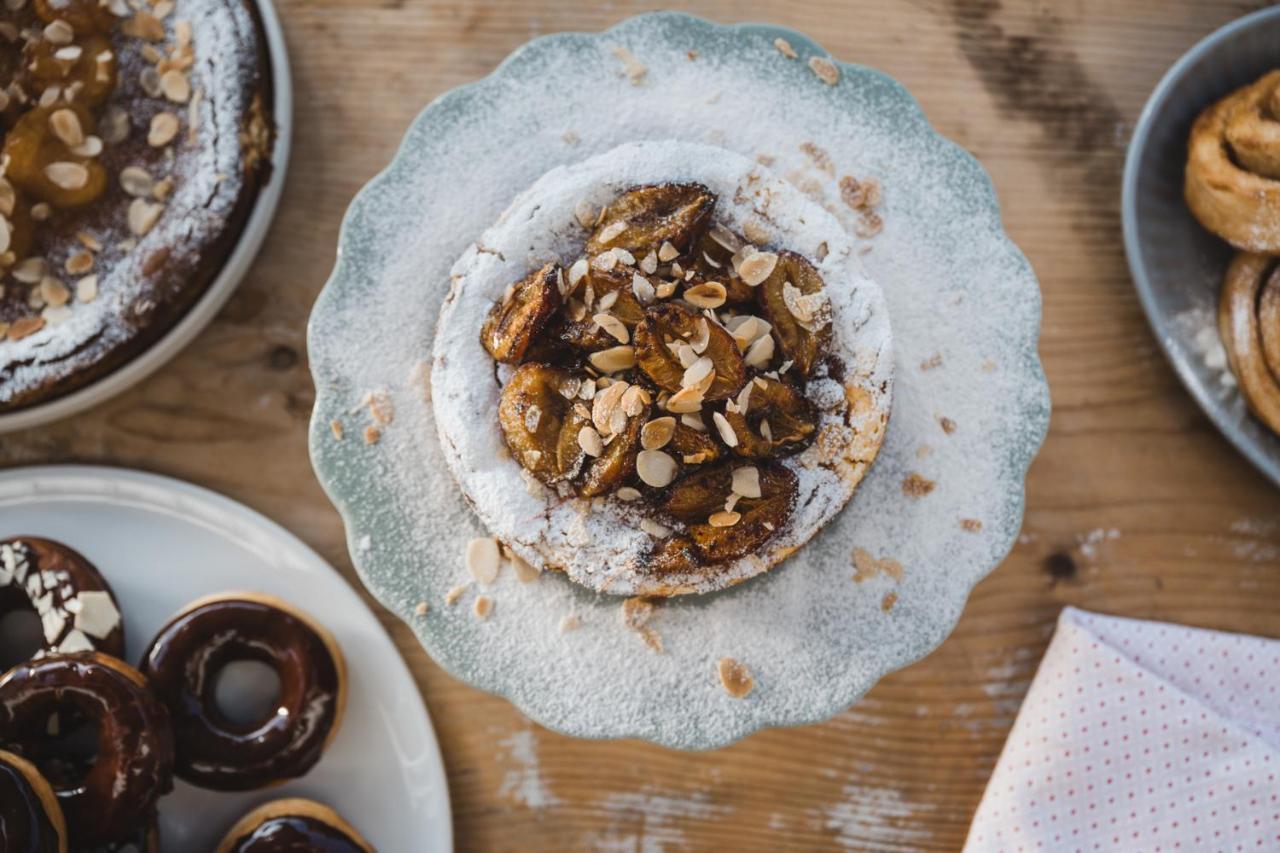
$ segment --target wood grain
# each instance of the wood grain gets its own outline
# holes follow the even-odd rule
[[[939,130],[974,151],[994,176],[1008,229],[1038,270],[1045,296],[1042,353],[1056,405],[1049,440],[1031,472],[1025,534],[1009,558],[975,593],[955,634],[928,659],[886,679],[859,704],[825,725],[761,733],[725,750],[690,756],[643,744],[579,742],[538,729],[504,702],[455,682],[430,661],[391,616],[381,616],[416,673],[444,745],[460,849],[777,849],[956,850],[1063,604],[1280,637],[1280,495],[1220,438],[1182,390],[1157,348],[1134,297],[1119,239],[1118,186],[1124,143],[1145,98],[1166,67],[1198,37],[1259,4],[1199,0],[1154,4],[1131,0],[932,2],[758,2],[718,0],[685,7],[721,21],[770,20],[812,33],[837,57],[883,68],[909,87]],[[313,397],[303,345],[308,310],[330,270],[339,220],[355,191],[388,161],[413,115],[440,93],[482,75],[528,38],[561,29],[596,30],[650,7],[645,3],[280,0],[297,87],[296,146],[284,200],[266,247],[245,284],[215,323],[165,370],[128,394],[72,421],[0,439],[0,465],[97,461],[179,476],[229,494],[285,524],[351,576],[340,523],[310,473],[304,435]]]

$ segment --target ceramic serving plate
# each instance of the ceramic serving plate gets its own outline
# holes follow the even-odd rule
[[[23,535],[49,537],[66,543],[94,562],[113,587],[125,618],[127,658],[134,665],[156,631],[179,609],[203,595],[235,590],[259,591],[279,596],[308,612],[333,633],[348,660],[348,702],[340,730],[318,765],[305,778],[265,791],[242,793],[209,792],[178,782],[174,793],[160,800],[161,841],[164,850],[212,850],[223,833],[247,810],[270,799],[300,795],[329,803],[351,821],[379,850],[452,851],[451,821],[446,778],[431,723],[411,675],[376,618],[335,571],[297,538],[252,510],[206,490],[163,477],[110,468],[67,466],[14,469],[0,473],[0,539]],[[240,688],[252,692],[261,688],[250,680]],[[227,698],[235,705],[238,697],[234,689]]]
[[[259,194],[238,242],[215,279],[179,322],[152,345],[122,366],[83,388],[47,402],[0,416],[0,434],[39,426],[69,417],[99,404],[133,387],[167,363],[191,342],[214,318],[231,297],[249,270],[267,235],[282,193],[291,149],[293,98],[291,73],[283,30],[272,0],[256,0],[262,18],[271,68],[276,132],[272,154],[272,173]]]
[[[489,77],[441,96],[416,119],[395,159],[353,202],[342,229],[337,266],[311,317],[308,346],[318,394],[310,438],[314,469],[346,522],[353,559],[370,591],[411,626],[429,653],[456,677],[506,698],[547,727],[581,737],[636,737],[680,748],[712,748],[764,727],[820,721],[849,706],[886,673],[928,654],[952,631],[971,588],[1007,554],[1021,525],[1025,471],[1046,433],[1050,401],[1036,350],[1041,300],[1033,271],[1002,230],[990,179],[971,156],[933,131],[906,90],[879,71],[842,63],[825,68],[826,52],[799,33],[761,25],[720,26],[680,13],[634,17],[601,34],[558,34],[526,44]],[[847,508],[810,543],[773,572],[725,592],[662,602],[648,624],[664,649],[658,653],[620,622],[620,599],[588,592],[553,574],[522,584],[508,570],[487,590],[469,586],[451,606],[445,593],[466,581],[463,554],[468,539],[486,534],[449,478],[425,387],[436,319],[454,262],[516,195],[546,171],[639,139],[674,139],[712,143],[760,159],[830,208],[853,231],[860,221],[842,201],[841,179],[877,177],[883,185],[883,231],[863,243],[865,267],[885,290],[895,350],[894,406],[884,450]],[[756,688],[744,699],[731,698],[716,678],[717,661],[727,656],[751,670]],[[495,604],[487,620],[474,615],[473,602],[481,592]]]
[[[1217,30],[1190,49],[1164,76],[1145,105],[1130,143],[1124,174],[1122,208],[1126,252],[1135,285],[1153,331],[1182,382],[1218,429],[1273,482],[1280,486],[1280,439],[1250,415],[1223,362],[1206,356],[1217,344],[1216,317],[1218,293],[1233,252],[1226,243],[1200,226],[1183,200],[1183,182],[1191,124],[1203,108],[1280,65],[1280,8],[1270,8],[1248,15]]]

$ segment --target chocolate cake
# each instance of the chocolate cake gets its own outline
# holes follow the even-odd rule
[[[0,176],[0,415],[54,399],[93,383],[142,352],[175,325],[215,279],[236,244],[270,170],[273,138],[272,83],[261,17],[252,0],[7,0],[0,9],[0,116],[5,131]]]

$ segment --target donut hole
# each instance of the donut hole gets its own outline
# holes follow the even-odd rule
[[[77,787],[97,759],[100,748],[98,726],[74,707],[64,706],[44,718],[43,733],[32,756],[41,772],[56,789],[68,789]]]
[[[275,668],[257,660],[246,659],[230,661],[220,669],[215,678],[214,700],[217,711],[223,718],[234,726],[247,727],[262,722],[277,713],[282,693],[281,679]]]
[[[0,616],[0,672],[5,671],[18,664],[27,661],[43,647],[44,641],[41,621],[35,611],[28,608],[17,608]]]

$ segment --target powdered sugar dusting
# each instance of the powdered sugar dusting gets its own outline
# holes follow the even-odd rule
[[[888,412],[891,363],[888,316],[878,287],[862,274],[852,239],[828,213],[765,168],[740,155],[711,146],[662,142],[625,145],[578,164],[552,170],[521,195],[460,259],[452,271],[453,284],[437,325],[432,385],[434,412],[449,464],[488,529],[534,565],[560,567],[577,582],[618,595],[632,595],[660,588],[714,589],[754,576],[803,543],[845,505],[879,446]],[[665,181],[699,181],[717,195],[716,220],[740,233],[748,219],[764,223],[776,245],[811,257],[823,278],[833,313],[832,351],[848,366],[842,384],[820,372],[810,383],[810,398],[819,406],[818,440],[801,454],[782,460],[798,477],[796,507],[788,525],[762,550],[713,573],[654,577],[643,572],[644,559],[653,542],[630,503],[613,498],[597,502],[558,498],[545,489],[528,490],[519,464],[508,456],[496,415],[500,393],[492,361],[480,344],[478,331],[487,312],[509,284],[553,257],[566,265],[581,253],[586,233],[573,219],[574,206],[584,199],[598,210],[630,186]],[[855,409],[848,400],[861,399],[866,405]]]
[[[844,708],[886,671],[926,654],[950,631],[970,589],[1008,550],[1020,525],[1025,467],[1044,435],[1048,402],[1035,350],[1040,300],[1031,269],[1003,235],[989,182],[969,157],[932,134],[908,96],[889,79],[845,65],[836,86],[828,86],[772,45],[783,34],[804,60],[822,51],[800,36],[772,28],[727,28],[672,13],[635,18],[601,36],[563,35],[535,42],[484,82],[446,95],[411,129],[395,165],[362,194],[347,218],[338,270],[313,314],[309,338],[318,394],[311,443],[317,471],[348,521],[349,537],[373,534],[375,548],[353,559],[380,600],[409,619],[433,657],[459,678],[508,697],[534,719],[557,730],[593,737],[638,737],[689,748],[721,745],[763,726],[815,721]],[[526,585],[504,570],[490,593],[498,603],[490,620],[476,620],[465,607],[433,607],[423,619],[410,616],[417,601],[437,601],[464,578],[463,550],[469,538],[488,535],[449,473],[432,410],[409,377],[432,350],[436,321],[454,262],[524,188],[552,169],[631,142],[667,139],[714,144],[750,158],[771,157],[773,173],[811,176],[810,197],[823,196],[848,231],[857,227],[859,215],[840,213],[839,176],[879,177],[884,227],[862,261],[883,290],[894,330],[895,362],[915,366],[941,352],[943,364],[929,371],[901,369],[895,379],[893,415],[882,452],[849,505],[781,568],[726,592],[663,603],[647,623],[663,640],[660,654],[620,623],[617,598],[591,593],[551,572]],[[328,425],[378,387],[387,389],[398,413],[377,445],[335,440]],[[732,699],[719,685],[715,663],[727,656],[751,670],[757,687],[746,699]],[[854,547],[901,563],[904,576],[852,582]],[[637,86],[618,73],[615,44],[623,44],[649,70]],[[904,497],[900,483],[913,470],[938,484],[926,497]],[[799,146],[809,140],[828,153],[834,175],[817,170]],[[583,620],[579,629],[561,634],[560,621],[571,612]],[[963,426],[950,435],[939,429],[940,415]],[[891,587],[899,601],[888,613],[880,602]],[[976,533],[961,529],[961,517],[983,522]],[[927,459],[915,458],[921,444],[935,445]]]

